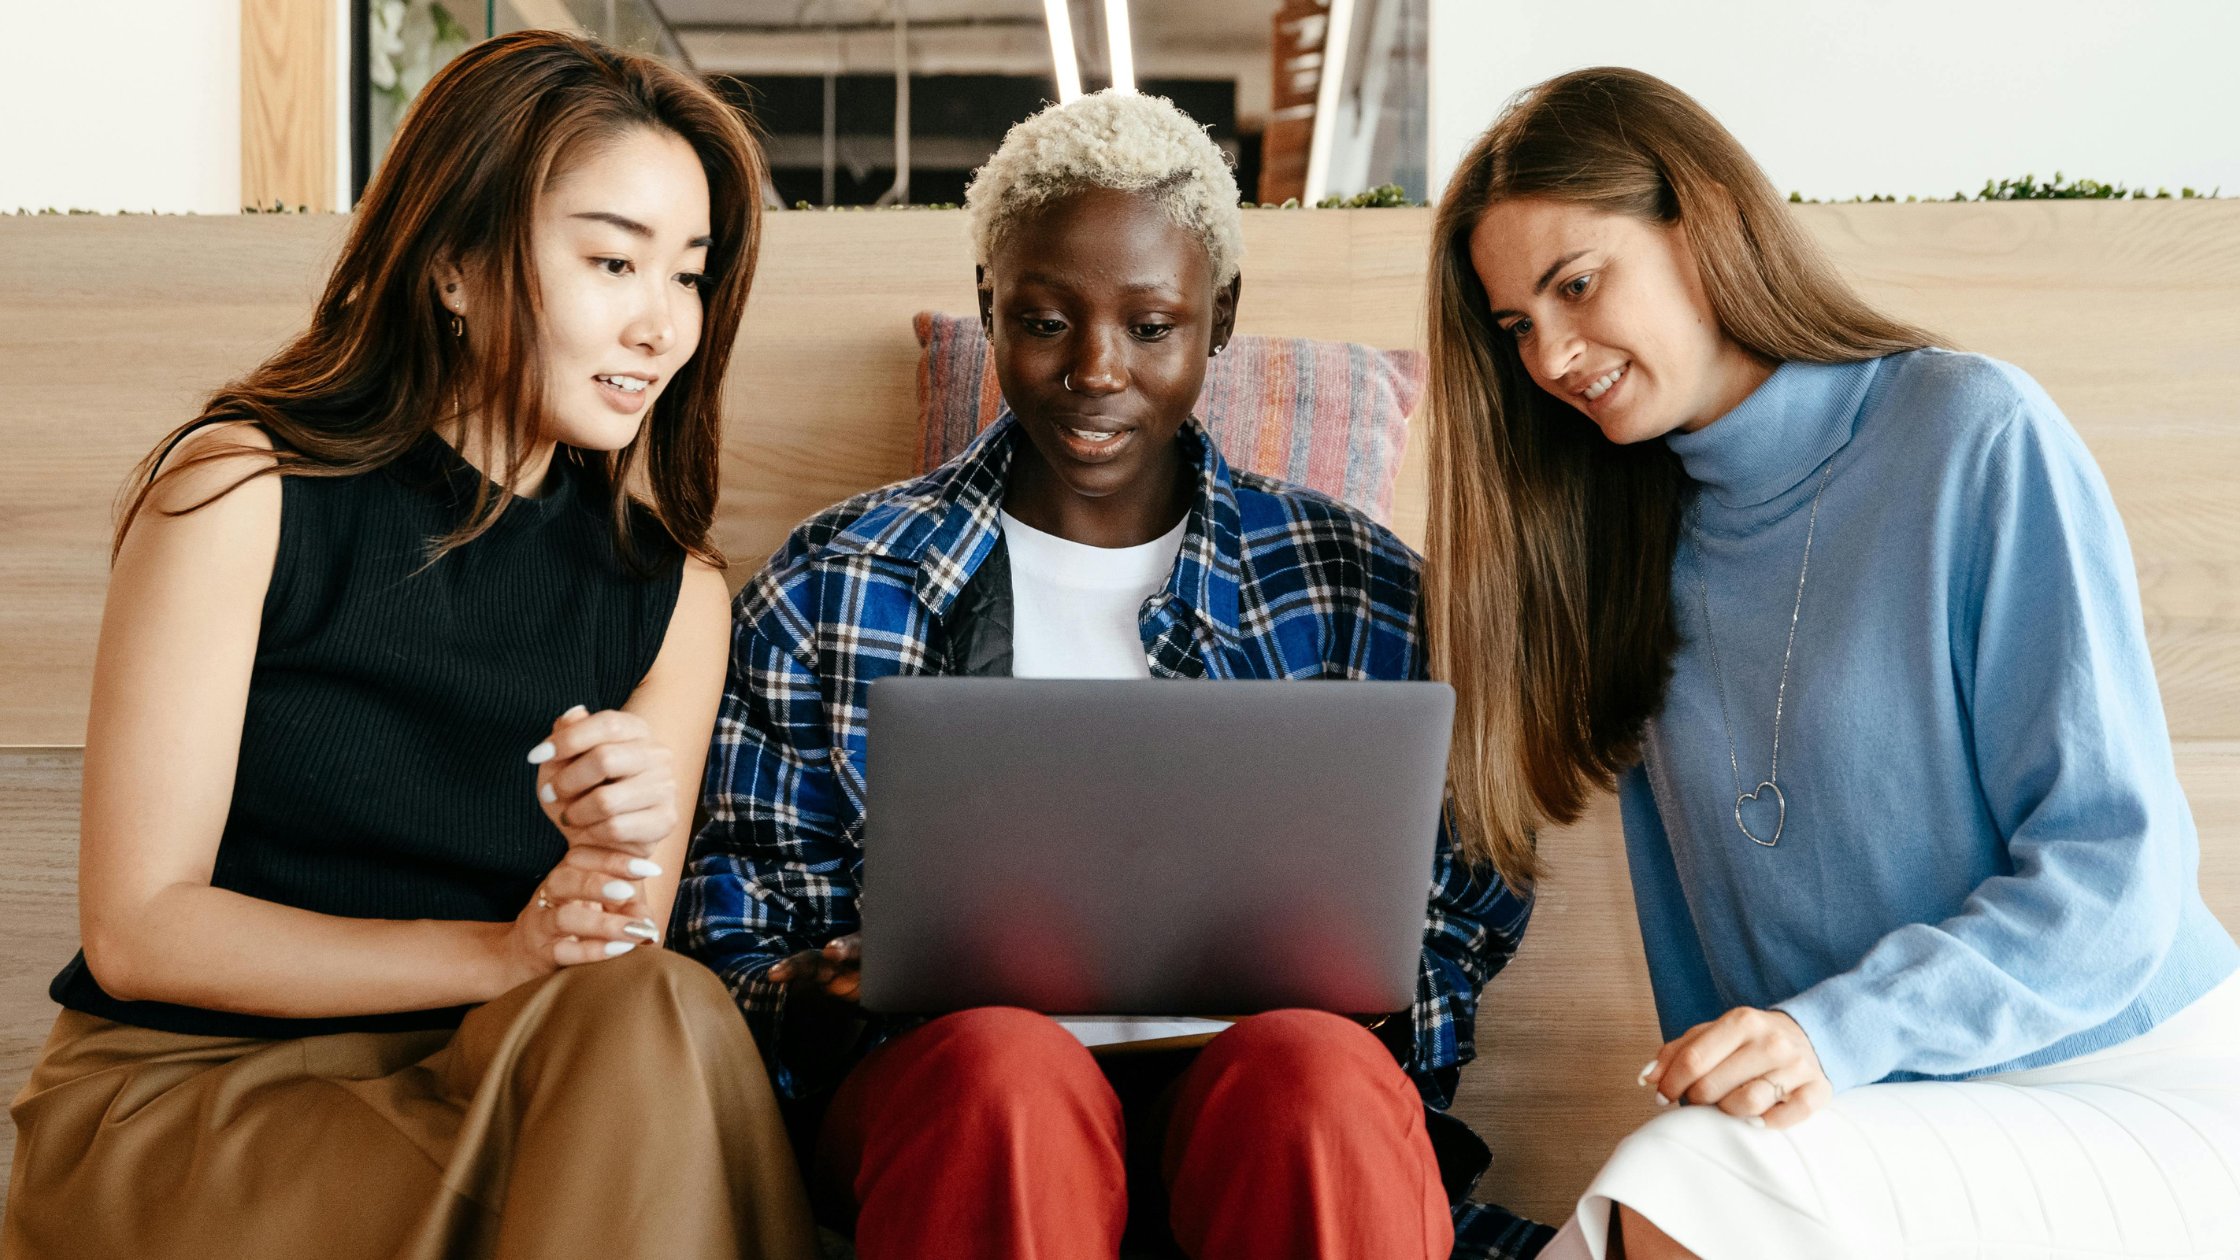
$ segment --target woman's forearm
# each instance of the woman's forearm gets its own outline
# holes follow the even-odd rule
[[[509,922],[357,919],[316,913],[193,882],[167,886],[147,899],[129,923],[85,924],[88,965],[103,988],[119,999],[163,1002],[252,1015],[305,1018],[376,1014],[473,1004],[490,1000],[532,975],[509,957],[505,945]]]

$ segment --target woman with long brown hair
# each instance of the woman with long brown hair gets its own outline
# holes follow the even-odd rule
[[[430,81],[366,197],[306,332],[211,401],[144,461],[119,527],[86,741],[80,889],[83,950],[53,983],[63,1011],[13,1112],[18,1140],[1,1248],[9,1256],[399,1256],[802,1257],[814,1254],[805,1201],[760,1060],[720,981],[660,944],[727,661],[727,596],[711,541],[721,381],[753,273],[765,166],[740,118],[705,88],[651,60],[548,31],[477,44]]]
[[[1524,93],[1471,149],[1439,204],[1431,265],[1431,504],[1425,595],[1433,667],[1459,694],[1452,797],[1460,846],[1511,868],[1532,866],[1534,833],[1577,817],[1589,791],[1617,782],[1639,920],[1665,1042],[1640,1076],[1673,1109],[1619,1146],[1547,1256],[2224,1255],[2240,1220],[2240,955],[2197,891],[2198,840],[2174,770],[2123,529],[2097,467],[2049,397],[2014,367],[1955,351],[1861,303],[1817,253],[1739,143],[1691,98],[1647,74],[1600,68],[1559,76]]]

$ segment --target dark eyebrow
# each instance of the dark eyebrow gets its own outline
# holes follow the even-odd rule
[[[1551,264],[1539,277],[1532,290],[1534,296],[1540,295],[1560,270],[1592,250],[1582,249],[1564,255]],[[1494,319],[1522,313],[1512,310],[1498,310],[1491,313]]]
[[[573,218],[603,222],[641,238],[651,240],[655,234],[651,228],[630,218],[610,212],[600,211],[574,213]],[[706,248],[712,245],[712,236],[704,235],[687,242],[687,248]]]
[[[589,211],[575,214],[573,218],[607,223],[639,237],[651,240],[653,233],[650,227],[621,215],[603,211]]]

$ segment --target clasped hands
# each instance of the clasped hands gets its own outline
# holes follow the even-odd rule
[[[1664,1046],[1640,1074],[1638,1083],[1655,1088],[1660,1106],[1674,1101],[1710,1106],[1763,1128],[1786,1129],[1804,1120],[1831,1099],[1833,1091],[1810,1040],[1795,1020],[1784,1012],[1743,1007],[1692,1028]]]
[[[681,818],[672,755],[640,716],[620,709],[591,713],[579,705],[558,717],[548,738],[529,752],[527,760],[537,766],[536,790],[545,815],[564,836],[569,848],[505,935],[508,976],[518,983],[566,967],[616,957],[661,938],[643,883],[663,872],[652,856],[657,846],[674,832]]]

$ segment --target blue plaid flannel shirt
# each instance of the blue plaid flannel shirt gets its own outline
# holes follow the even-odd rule
[[[785,990],[764,978],[776,961],[859,929],[868,688],[879,677],[945,672],[943,619],[995,544],[1016,422],[1006,413],[957,458],[927,474],[841,502],[800,525],[735,599],[732,660],[705,775],[702,826],[679,886],[679,946],[716,970],[737,997],[783,1095],[797,1097],[831,1087],[860,1054],[906,1026],[873,1017],[845,1062],[789,1063],[780,1052]],[[1268,478],[1232,471],[1195,421],[1185,432],[1198,451],[1198,489],[1166,592],[1146,602],[1141,625],[1152,676],[1161,678],[1414,679],[1426,676],[1418,623],[1418,558],[1387,530],[1329,497]],[[1443,1111],[1473,1050],[1478,992],[1515,952],[1532,905],[1489,872],[1457,861],[1442,830],[1437,843],[1406,1069],[1430,1108]],[[1457,1208],[1457,1257],[1528,1256],[1548,1232],[1497,1209],[1466,1203]]]

